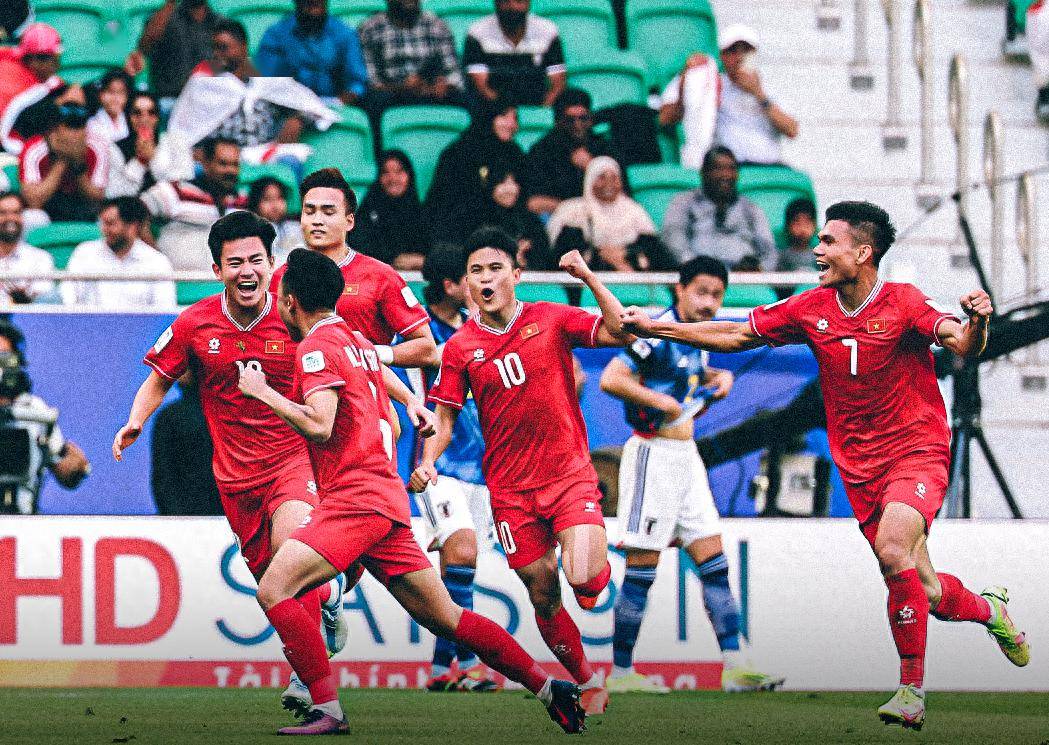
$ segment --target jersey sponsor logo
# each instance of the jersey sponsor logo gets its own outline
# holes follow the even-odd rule
[[[217,338],[211,338],[208,343],[208,354],[218,354],[220,351],[220,340]]]
[[[154,352],[158,354],[166,347],[173,337],[173,331],[170,325],[158,338],[153,348]]]
[[[412,308],[418,305],[418,301],[411,288],[406,286],[401,289],[401,294],[408,308]]]
[[[282,340],[267,340],[265,343],[265,348],[264,350],[266,354],[285,354],[285,342]]]
[[[875,319],[869,319],[867,322],[867,329],[868,333],[875,334],[886,333],[888,330],[889,324],[888,320],[877,318]]]
[[[537,323],[530,323],[519,332],[522,339],[528,339],[539,334],[541,330]]]
[[[325,368],[325,359],[322,350],[316,350],[305,354],[302,358],[302,368],[304,373],[313,373],[321,371]]]
[[[927,488],[924,482],[917,482],[915,490],[915,495],[921,499],[925,499]]]
[[[357,282],[352,284],[347,284],[344,289],[343,293],[344,295],[355,296],[359,294],[360,286]]]
[[[829,323],[826,318],[822,318],[818,320],[816,326],[817,330],[821,333],[825,333],[829,327]]]

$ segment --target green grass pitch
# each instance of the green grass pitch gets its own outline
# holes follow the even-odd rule
[[[920,734],[884,726],[876,719],[875,710],[889,694],[784,692],[754,695],[703,692],[664,695],[616,695],[605,715],[588,718],[589,729],[580,742],[649,745],[692,742],[708,745],[855,743],[1007,743],[1014,745],[1049,745],[1049,694],[930,693],[927,722]],[[272,690],[165,689],[33,689],[4,691],[0,697],[0,744],[107,745],[114,742],[135,745],[191,745],[197,743],[232,745],[287,742],[273,733],[289,721]],[[351,735],[334,742],[418,745],[453,743],[468,745],[569,742],[536,701],[522,691],[485,694],[433,694],[417,691],[343,691],[341,696],[351,721]]]

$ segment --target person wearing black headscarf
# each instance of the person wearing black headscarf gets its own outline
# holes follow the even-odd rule
[[[495,167],[489,172],[485,199],[477,213],[475,221],[469,232],[481,226],[492,226],[500,228],[517,241],[518,247],[517,261],[522,268],[533,270],[551,270],[556,268],[546,230],[538,217],[527,208],[519,176],[506,167]]]
[[[430,244],[429,230],[418,194],[414,168],[408,156],[401,150],[385,150],[379,155],[379,173],[357,211],[354,229],[349,237],[350,244],[360,252],[389,264],[400,270],[421,270],[424,258]]]

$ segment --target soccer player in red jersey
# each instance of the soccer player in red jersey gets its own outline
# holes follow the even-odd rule
[[[545,302],[525,303],[516,300],[515,286],[520,277],[514,240],[498,229],[480,229],[467,241],[467,284],[479,311],[444,344],[441,370],[428,397],[436,406],[439,433],[425,444],[423,456],[409,483],[416,492],[439,479],[434,464],[451,442],[453,425],[470,392],[477,405],[485,448],[483,467],[498,535],[509,564],[526,584],[543,640],[582,688],[587,713],[601,713],[607,703],[607,693],[585,657],[579,630],[562,604],[556,547],[561,547],[561,565],[581,607],[592,609],[610,577],[598,479],[590,459],[587,432],[575,390],[572,347],[621,346],[634,338],[620,333],[620,302],[601,284],[576,251],[565,255],[560,266],[589,286],[602,308],[603,317],[569,306]]]
[[[1029,644],[1008,616],[1006,589],[992,586],[978,595],[965,588],[956,576],[934,571],[925,540],[949,485],[950,433],[944,403],[937,384],[930,345],[935,342],[959,356],[976,356],[985,348],[992,305],[982,289],[962,296],[961,305],[969,320],[965,323],[939,309],[911,284],[883,282],[878,276],[878,264],[895,239],[895,230],[885,210],[866,202],[841,202],[830,207],[814,253],[820,272],[820,287],[752,311],[748,322],[675,323],[654,320],[635,307],[623,314],[624,326],[638,335],[681,341],[715,352],[736,352],[767,345],[807,344],[817,357],[832,455],[842,475],[852,509],[881,566],[888,589],[888,620],[901,661],[901,684],[895,695],[877,713],[884,722],[920,730],[925,716],[923,677],[928,615],[947,621],[971,621],[985,626],[1012,664],[1023,666],[1029,662]]]
[[[374,344],[383,363],[400,367],[437,366],[440,360],[429,325],[429,316],[397,271],[387,264],[357,252],[347,245],[347,236],[353,228],[357,201],[355,193],[336,168],[325,168],[310,174],[300,184],[302,199],[301,228],[307,248],[324,254],[339,266],[346,282],[335,311],[353,328]],[[285,270],[281,266],[273,275],[270,290],[275,293]],[[397,335],[403,340],[399,344],[390,346]]]
[[[347,723],[338,700],[335,680],[319,631],[298,600],[302,593],[359,563],[381,581],[415,620],[433,632],[469,647],[492,668],[521,683],[543,701],[554,720],[567,732],[583,731],[585,715],[580,706],[578,686],[550,678],[505,630],[486,618],[457,606],[411,533],[407,496],[397,472],[389,400],[385,386],[396,379],[379,361],[375,347],[334,313],[345,284],[337,264],[318,252],[297,249],[290,254],[278,295],[279,312],[298,346],[294,402],[268,385],[263,371],[249,366],[240,371],[240,391],[271,409],[307,440],[309,452],[317,474],[321,502],[281,547],[260,582],[257,598],[284,644],[286,656],[312,694],[313,708],[303,723],[279,731],[288,735],[318,735],[346,731]],[[423,435],[432,434],[433,414],[400,382],[390,385]]]

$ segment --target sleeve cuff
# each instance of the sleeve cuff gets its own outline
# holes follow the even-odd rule
[[[440,398],[432,394],[431,394],[426,398],[429,402],[447,405],[459,410],[463,409],[463,404]]]
[[[174,382],[178,380],[179,375],[173,375],[164,370],[156,363],[150,359],[148,358],[143,360],[145,364],[149,366],[161,376],[166,379]]]
[[[749,321],[751,328],[756,335],[764,339],[766,338],[760,331],[757,326],[756,321],[754,315],[754,310],[749,315]]]
[[[590,334],[590,341],[589,346],[592,348],[597,346],[597,335],[603,321],[603,316],[597,316],[592,327]]]
[[[304,400],[309,398],[313,394],[321,390],[340,387],[345,385],[345,381],[339,379],[320,384],[313,387],[304,393],[303,398]]]

